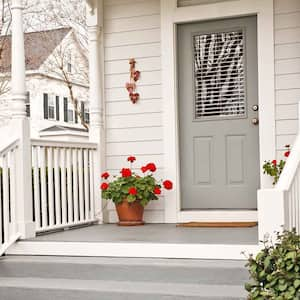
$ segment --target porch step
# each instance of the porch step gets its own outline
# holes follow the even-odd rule
[[[241,261],[186,260],[170,259],[142,259],[120,258],[48,257],[25,257],[5,256],[0,261],[0,299],[11,300],[29,299],[34,300],[47,300],[54,299],[75,300],[79,299],[92,300],[115,300],[128,299],[135,300],[139,299],[152,300],[181,299],[194,300],[247,299],[243,286],[248,279],[248,274],[244,267],[245,262]]]

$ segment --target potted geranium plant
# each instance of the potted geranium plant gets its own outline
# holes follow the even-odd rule
[[[158,180],[152,175],[156,170],[156,166],[153,162],[141,167],[141,174],[139,175],[132,171],[132,165],[136,160],[135,156],[130,156],[126,159],[130,164],[130,168],[122,168],[119,176],[113,176],[111,182],[108,181],[111,176],[108,172],[104,172],[101,177],[104,181],[101,185],[102,195],[103,199],[111,200],[115,203],[116,209],[119,219],[119,225],[124,226],[144,225],[143,217],[144,207],[151,201],[159,199],[159,196],[162,192],[162,186],[167,190],[171,190],[173,186],[172,182],[169,180],[161,181],[163,180]]]

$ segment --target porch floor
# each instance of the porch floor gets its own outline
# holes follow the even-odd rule
[[[65,242],[82,242],[115,243],[151,243],[184,244],[219,244],[232,245],[236,244],[247,245],[258,245],[258,231],[257,227],[247,228],[192,228],[178,227],[174,224],[147,224],[143,226],[129,227],[121,227],[114,224],[106,224],[104,225],[95,225],[87,227],[66,230],[58,232],[45,234],[38,236],[30,241]]]

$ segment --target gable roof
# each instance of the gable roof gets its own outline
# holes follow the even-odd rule
[[[44,31],[26,33],[24,34],[25,54],[25,58],[26,70],[37,70],[42,64],[62,41],[66,36],[72,29],[68,27],[69,28],[62,28]],[[2,36],[0,39],[0,44],[4,43],[3,44],[2,51],[0,54],[0,72],[5,73],[11,71],[11,36]]]

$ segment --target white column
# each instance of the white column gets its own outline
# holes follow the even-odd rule
[[[103,55],[102,32],[102,1],[95,1],[93,5],[88,7],[87,13],[88,25],[89,49],[89,90],[90,112],[90,121],[89,136],[90,142],[97,143],[98,147],[94,157],[94,167],[95,207],[96,217],[101,224],[104,218],[103,213],[103,207],[100,188],[99,190],[101,178],[100,179],[101,174],[105,169],[105,126],[104,113],[103,70]]]
[[[25,62],[24,39],[23,26],[22,9],[23,11],[22,0],[12,0],[11,10],[12,12],[12,52],[11,57],[12,61],[11,80],[11,96],[12,124],[17,137],[19,138],[20,144],[17,165],[17,182],[16,197],[17,201],[16,205],[17,213],[17,221],[18,229],[21,234],[22,238],[27,238],[35,236],[35,229],[33,221],[32,196],[31,148],[30,139],[30,125],[29,120],[26,116],[25,103],[26,96],[25,77]]]

